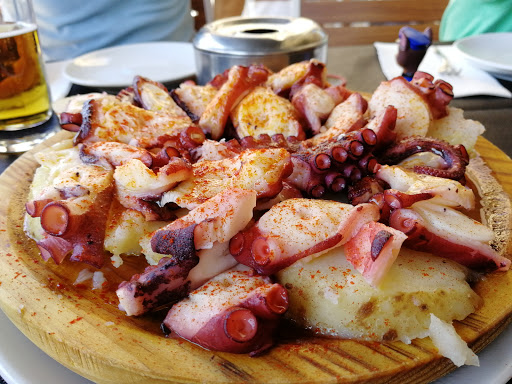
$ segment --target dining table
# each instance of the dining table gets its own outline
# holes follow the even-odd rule
[[[371,93],[378,87],[381,82],[386,80],[380,66],[375,47],[371,45],[329,47],[327,57],[327,69],[329,74],[343,77],[349,89],[367,93]],[[464,110],[465,118],[480,121],[485,127],[483,137],[490,141],[508,156],[512,156],[512,99],[508,98],[482,95],[476,95],[467,97],[456,98],[451,101],[450,105]],[[0,171],[2,172],[14,162],[21,155],[17,154],[0,154]],[[103,92],[103,89],[88,88],[77,84],[72,84],[69,89],[68,95],[73,95],[92,92]],[[6,380],[0,379],[0,384],[19,384],[15,376],[7,375],[8,371],[0,371]],[[55,115],[40,129],[58,129],[58,119]],[[458,381],[448,379],[458,372],[455,372],[437,381],[441,383],[455,383]],[[497,79],[506,88],[512,91],[512,82]],[[47,378],[42,377],[40,384],[46,383]],[[0,336],[0,343],[5,343],[4,339]],[[76,381],[82,384],[89,381],[82,379],[85,381]],[[512,333],[508,325],[508,334]],[[500,341],[499,335],[495,343]],[[23,353],[15,349],[13,352]],[[17,332],[14,326],[12,332]],[[483,362],[487,363],[491,358]],[[29,365],[26,369],[32,369]],[[485,349],[482,354],[486,353]]]

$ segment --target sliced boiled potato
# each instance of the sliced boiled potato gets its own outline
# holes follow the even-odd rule
[[[479,122],[474,120],[464,118],[464,111],[461,109],[452,107],[448,107],[448,115],[442,118],[433,121],[427,133],[428,136],[440,139],[448,142],[453,145],[463,144],[468,151],[473,150],[475,144],[477,139],[485,130],[484,126]]]
[[[469,365],[479,366],[479,361],[478,357],[458,334],[452,324],[442,321],[433,314],[431,314],[431,321],[429,331],[429,336],[441,355],[445,356],[451,360],[458,368],[464,364]]]
[[[427,336],[429,331],[431,313],[444,321],[461,320],[473,312],[480,304],[481,300],[466,281],[467,274],[466,269],[451,261],[423,253],[403,249],[378,289],[371,287],[346,259],[342,247],[338,247],[319,257],[306,261],[300,261],[277,273],[278,281],[288,289],[290,303],[287,316],[300,326],[310,329],[318,334],[377,341],[400,340],[409,343],[412,339]]]
[[[160,221],[146,221],[143,214],[136,210],[124,208],[121,204],[115,201],[110,208],[104,242],[104,246],[106,250],[112,253],[111,261],[114,266],[119,267],[123,262],[121,255],[141,256],[142,248],[139,243],[143,237],[166,225],[168,222]]]

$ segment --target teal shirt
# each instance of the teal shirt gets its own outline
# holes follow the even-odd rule
[[[512,32],[512,0],[450,0],[441,20],[440,31],[440,41],[453,41],[467,36],[491,32]]]
[[[178,0],[33,0],[34,7],[43,54],[46,60],[54,61],[72,58],[91,51],[106,47],[123,44],[154,41],[191,41],[194,33],[194,26],[192,17],[190,13],[190,1]]]

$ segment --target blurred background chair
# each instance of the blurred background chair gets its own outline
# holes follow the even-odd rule
[[[222,18],[237,16],[284,16],[295,17],[299,16],[300,4],[300,0],[192,0],[192,9],[201,10],[206,15],[205,20],[207,23]]]
[[[234,16],[240,16],[243,10],[245,1],[243,0],[191,0],[191,9],[192,9],[195,22],[195,27],[197,31],[206,23],[223,18]]]
[[[301,0],[301,16],[310,18],[320,24],[329,35],[329,45],[333,46],[342,45],[351,45],[370,44],[376,41],[391,42],[397,40],[399,28],[407,25],[421,31],[430,26],[433,31],[434,40],[439,40],[439,25],[444,10],[449,0],[347,0],[343,1],[331,0]]]

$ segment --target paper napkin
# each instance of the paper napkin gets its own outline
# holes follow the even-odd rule
[[[429,47],[425,56],[418,69],[420,71],[426,72],[432,75],[436,79],[441,79],[451,84],[453,88],[455,98],[462,97],[480,95],[486,95],[510,98],[512,97],[512,93],[504,87],[492,76],[486,72],[472,66],[464,60],[452,45],[441,45],[436,47],[448,60],[452,66],[461,70],[457,75],[440,74],[439,71],[443,64],[443,58],[436,54],[433,47]],[[402,75],[403,69],[396,63],[396,56],[398,52],[398,44],[394,43],[388,43],[376,42],[374,45],[376,49],[381,68],[386,78],[390,79]]]

